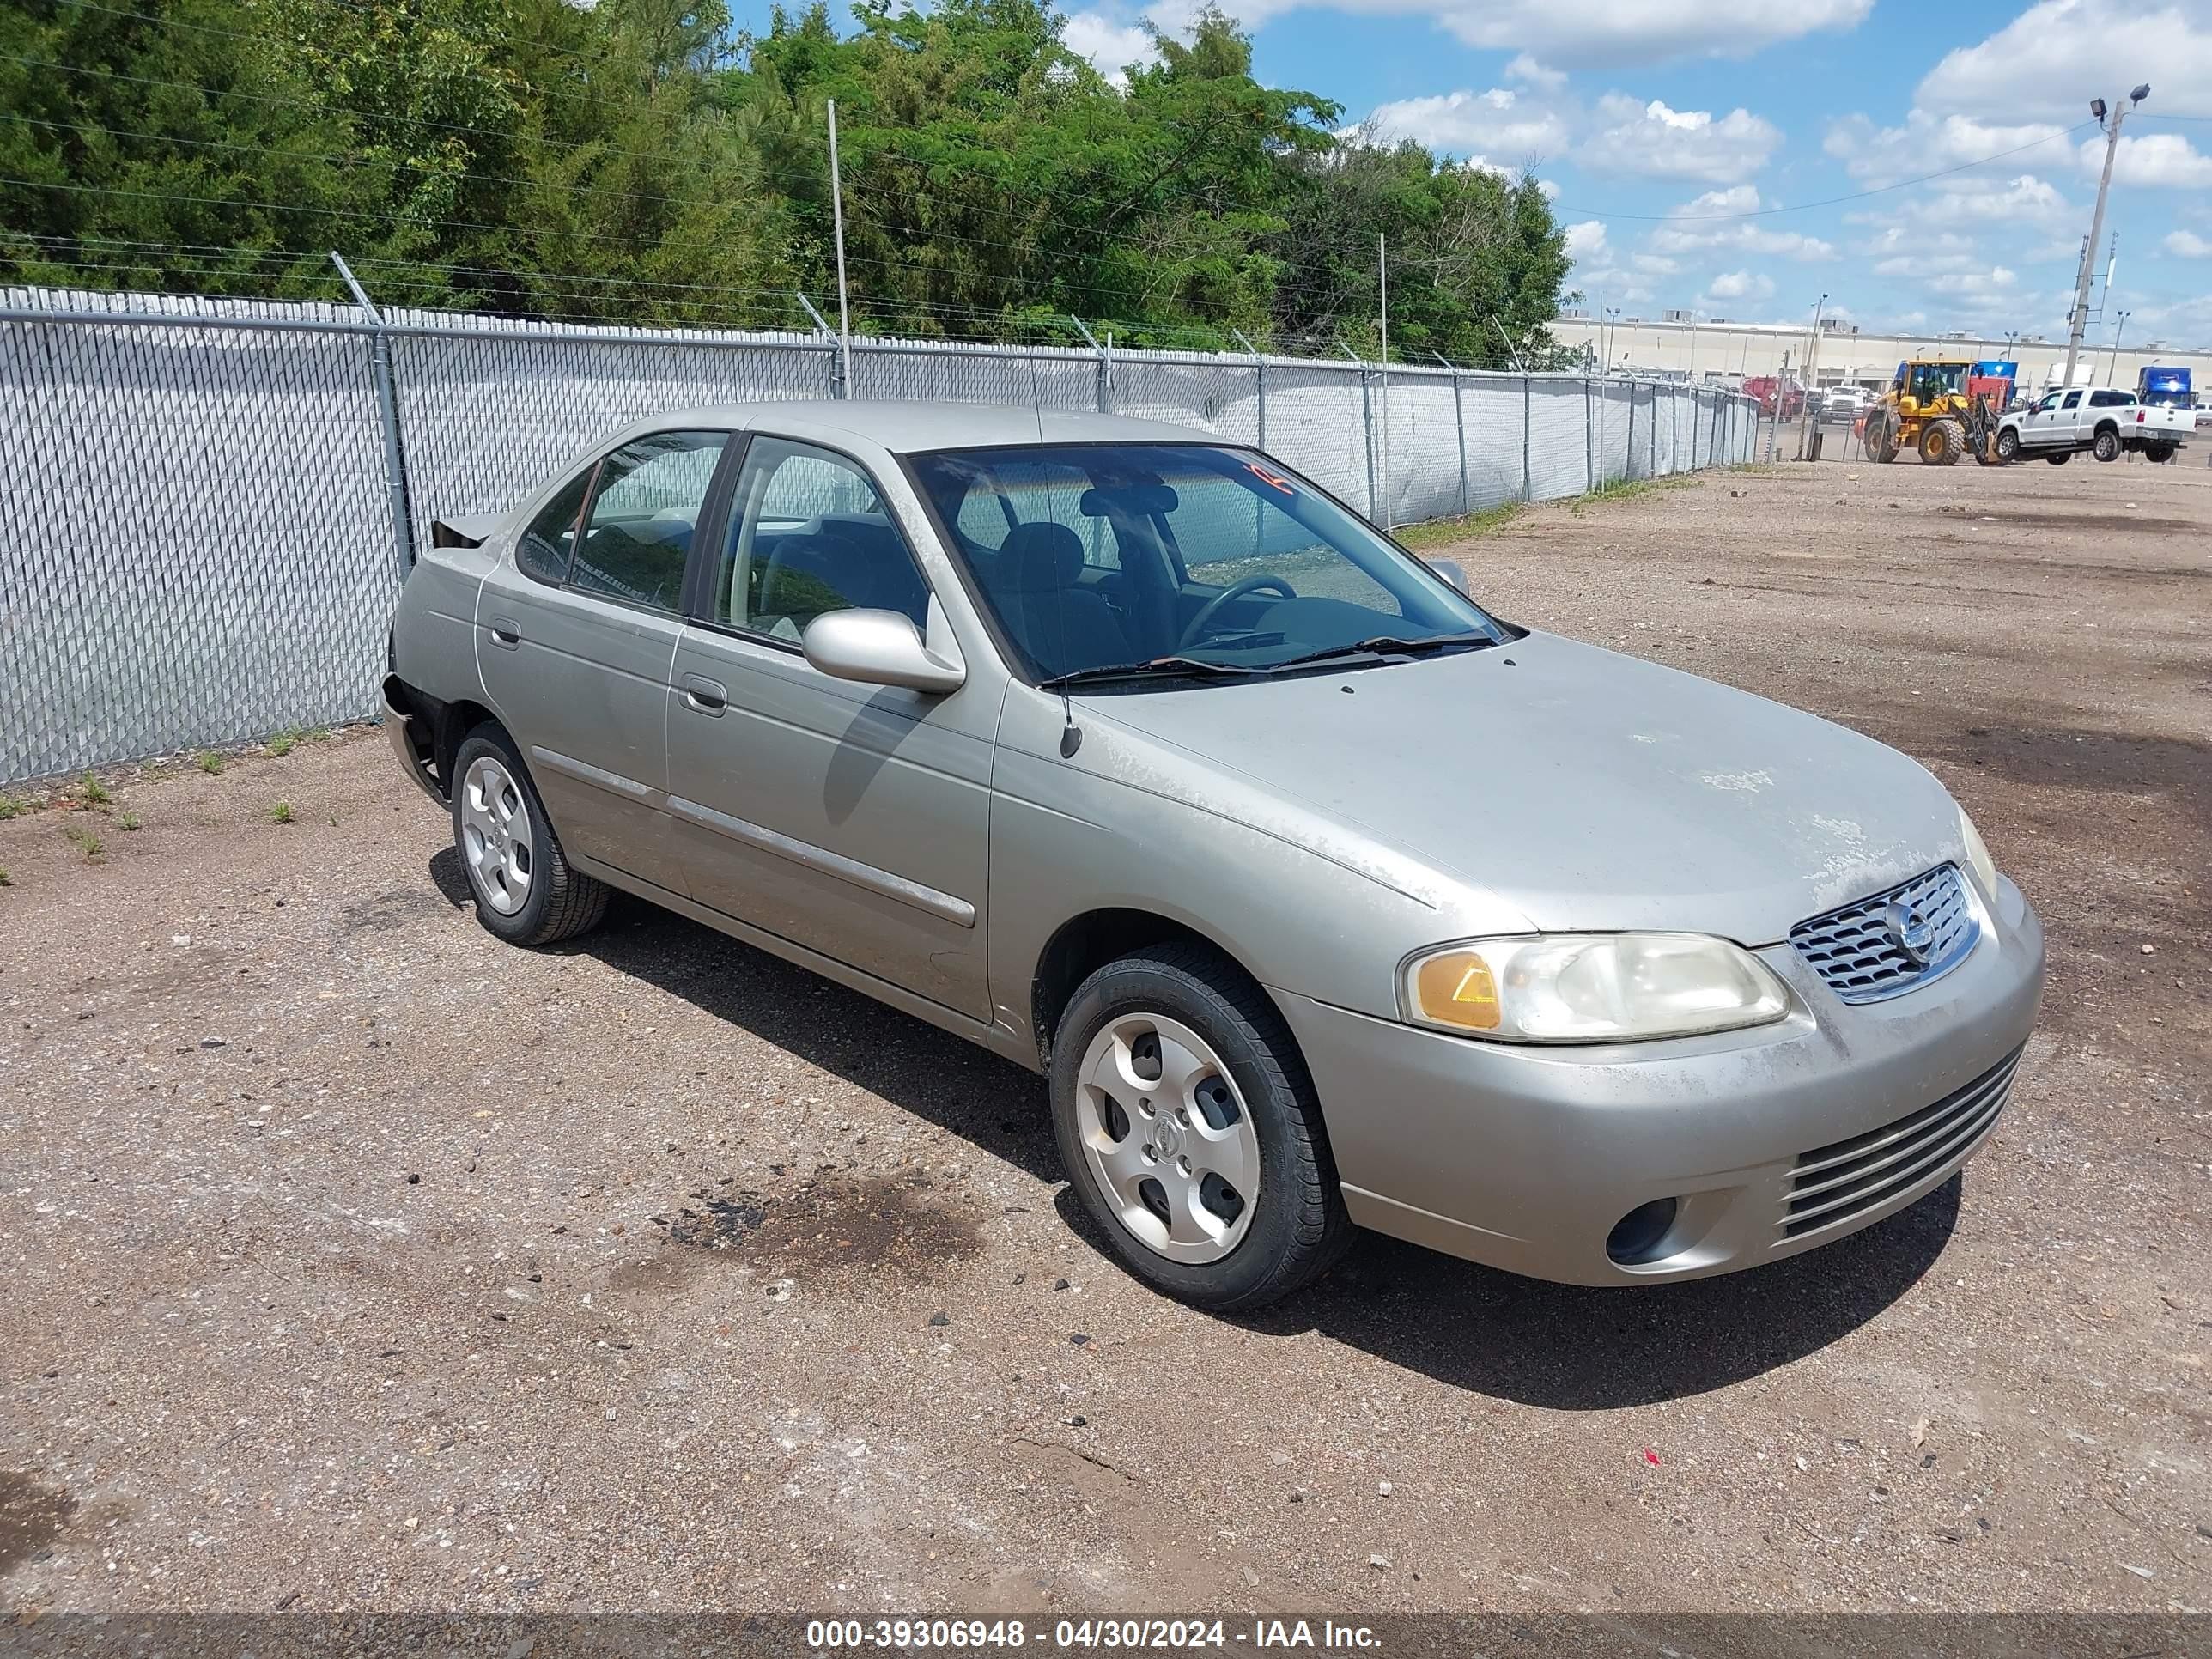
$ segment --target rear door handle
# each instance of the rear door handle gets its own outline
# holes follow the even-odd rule
[[[489,620],[489,628],[493,642],[499,647],[508,649],[517,648],[520,643],[521,635],[519,623],[513,618],[495,616]]]
[[[728,700],[727,689],[720,683],[696,674],[686,674],[682,680],[683,696],[686,706],[696,712],[711,716],[720,716],[726,709]]]

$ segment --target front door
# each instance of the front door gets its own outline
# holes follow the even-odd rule
[[[682,630],[682,599],[691,540],[729,434],[678,430],[651,434],[622,446],[568,482],[545,503],[484,585],[477,606],[477,654],[488,696],[516,742],[564,845],[572,852],[680,892],[683,877],[668,835],[666,732],[672,668]]]
[[[694,899],[949,1008],[988,1019],[984,941],[990,768],[997,709],[994,687],[969,687],[942,696],[842,681],[811,667],[799,645],[805,626],[823,611],[854,606],[899,611],[927,633],[945,627],[923,577],[867,471],[844,455],[779,438],[754,436],[732,495],[726,527],[677,651],[668,732],[672,827]]]

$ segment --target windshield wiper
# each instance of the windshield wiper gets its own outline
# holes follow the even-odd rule
[[[1419,655],[1454,647],[1483,649],[1498,643],[1494,637],[1486,633],[1466,632],[1428,636],[1410,640],[1391,635],[1378,635],[1346,645],[1329,647],[1268,665],[1267,672],[1347,658],[1364,656]]]
[[[1233,677],[1255,676],[1269,671],[1253,666],[1210,662],[1186,656],[1170,655],[1127,664],[1101,665],[1071,671],[1038,682],[1041,690],[1063,690],[1072,686],[1121,679],[1152,678],[1187,678],[1194,674]]]

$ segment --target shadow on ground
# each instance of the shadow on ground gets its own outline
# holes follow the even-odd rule
[[[1815,1352],[1875,1318],[1930,1269],[1954,1228],[1961,1183],[1956,1178],[1908,1212],[1835,1244],[1753,1272],[1682,1284],[1614,1291],[1555,1285],[1477,1266],[1369,1234],[1326,1280],[1276,1308],[1233,1322],[1261,1335],[1292,1335],[1312,1330],[1468,1392],[1561,1410],[1611,1409],[1678,1398],[1735,1383]],[[605,925],[570,947],[653,985],[1050,1183],[1062,1181],[1041,1079],[978,1047],[725,935],[642,902],[619,898]],[[1100,1272],[1115,1272],[1097,1226],[1064,1186],[1054,1200],[1060,1218],[1101,1255]],[[469,896],[457,854],[447,848],[431,860],[431,877],[457,905]]]

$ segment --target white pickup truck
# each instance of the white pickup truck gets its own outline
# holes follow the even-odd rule
[[[2001,461],[2039,458],[2059,465],[2085,449],[2101,461],[2115,461],[2125,452],[2139,452],[2154,463],[2167,461],[2196,432],[2191,410],[2141,404],[2132,392],[2118,388],[2079,387],[2053,390],[2034,403],[2007,412],[2000,420],[1996,445]]]

